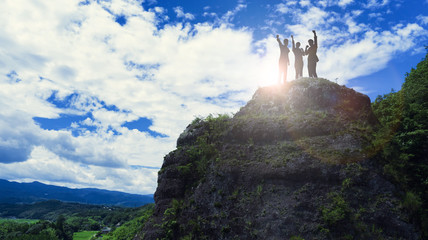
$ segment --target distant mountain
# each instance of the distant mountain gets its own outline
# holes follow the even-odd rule
[[[148,203],[154,203],[153,195],[144,195],[132,194],[115,191],[111,191],[93,188],[75,189],[44,184],[39,182],[25,183],[12,182],[0,179],[0,203],[31,203],[55,199],[66,202],[72,202],[88,204],[125,206],[128,207],[136,207],[144,205]]]

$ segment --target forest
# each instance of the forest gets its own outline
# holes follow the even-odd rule
[[[153,208],[153,204],[149,204],[138,208],[128,208],[111,206],[89,205],[74,203],[66,203],[53,200],[31,204],[0,204],[0,239],[21,240],[58,240],[62,239],[66,240],[77,239],[76,233],[91,233],[96,236],[93,239],[97,239],[103,233],[103,239],[131,239],[141,228],[144,222],[151,214]],[[91,235],[87,238],[91,239]]]
[[[422,232],[424,239],[428,239],[428,137],[428,52],[424,59],[413,69],[407,74],[401,90],[397,92],[393,90],[388,94],[382,96],[378,96],[372,104],[373,111],[380,122],[381,127],[377,132],[373,144],[374,150],[377,154],[377,159],[383,167],[384,174],[399,188],[402,201],[402,206],[411,213],[411,217],[410,221],[418,225]]]

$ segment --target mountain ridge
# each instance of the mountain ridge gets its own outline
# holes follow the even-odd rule
[[[141,206],[149,203],[153,203],[153,195],[140,195],[94,188],[76,188],[76,189],[46,184],[36,181],[29,183],[21,183],[0,179],[0,192],[3,192],[0,196],[0,203],[31,203],[49,200],[58,200],[66,202],[72,202],[88,204],[105,205],[112,205],[132,207]]]

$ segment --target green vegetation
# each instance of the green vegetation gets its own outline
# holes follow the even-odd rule
[[[401,189],[402,194],[400,207],[406,211],[410,217],[406,220],[416,225],[422,233],[422,239],[428,238],[428,204],[427,199],[428,177],[428,72],[428,53],[424,60],[408,73],[401,91],[393,92],[379,97],[372,104],[373,110],[380,123],[379,127],[374,133],[370,155],[375,157],[383,169],[384,174],[397,186]],[[320,208],[320,212],[323,223],[319,229],[327,236],[332,237],[334,232],[342,226],[351,224],[358,231],[352,236],[344,236],[344,239],[352,239],[357,236],[364,238],[381,238],[383,229],[375,224],[368,224],[363,216],[368,212],[375,212],[387,202],[391,200],[389,196],[381,195],[376,196],[374,204],[364,208],[353,204],[352,193],[354,181],[365,175],[366,169],[356,162],[347,165],[345,171],[349,177],[344,179],[340,190],[330,192],[327,196],[328,204]]]
[[[402,197],[403,201],[402,205],[408,210],[411,215],[410,221],[418,225],[423,233],[423,238],[428,238],[428,190],[428,145],[428,53],[423,60],[418,64],[416,69],[412,69],[407,75],[401,90],[397,92],[392,92],[383,96],[378,96],[372,106],[374,112],[381,124],[381,129],[377,132],[374,144],[374,151],[378,153],[378,158],[383,166],[384,172],[405,193]]]
[[[136,217],[140,209],[145,209],[145,207],[135,208],[130,208],[110,206],[90,205],[75,203],[66,203],[55,200],[49,200],[51,201],[40,202],[32,204],[0,204],[0,217],[8,218],[12,217],[22,219],[38,219],[47,220],[53,222],[57,221],[61,216],[65,218],[64,224],[70,227],[73,233],[85,230],[100,230],[101,226],[111,226],[128,221]]]
[[[381,124],[373,134],[371,156],[375,157],[383,168],[384,174],[397,186],[401,189],[402,195],[401,207],[406,211],[411,218],[406,220],[416,225],[422,233],[422,239],[428,238],[428,205],[427,201],[428,177],[428,58],[428,53],[424,60],[418,64],[416,69],[412,69],[406,78],[401,91],[392,92],[383,96],[379,96],[372,104],[373,111]],[[391,197],[380,195],[376,197],[376,202],[367,209],[352,205],[349,193],[356,179],[363,175],[364,170],[358,163],[352,163],[345,168],[349,177],[343,180],[341,190],[331,192],[327,197],[330,203],[320,209],[321,217],[324,223],[319,230],[330,237],[331,230],[351,224],[361,233],[358,237],[373,238],[382,236],[382,228],[373,224],[368,224],[362,217],[367,212],[374,212]],[[351,235],[343,239],[354,239]]]
[[[195,144],[192,145],[186,149],[186,154],[189,158],[190,162],[185,165],[180,166],[176,167],[183,176],[191,175],[196,172],[198,176],[193,176],[199,179],[204,175],[208,165],[213,160],[218,158],[218,151],[216,147],[224,133],[226,129],[227,123],[230,119],[230,116],[226,114],[216,116],[210,115],[204,119],[198,118],[193,121],[197,128],[207,128],[203,135],[197,137]]]
[[[22,219],[0,218],[0,224],[2,224],[2,223],[10,221],[18,223],[27,223],[32,224],[37,222],[40,220],[32,219]]]
[[[303,240],[305,239],[299,236],[293,236],[289,239],[292,240]]]
[[[118,227],[107,235],[103,236],[102,240],[132,240],[137,233],[140,232],[146,221],[152,214],[153,212],[154,206],[155,205],[151,204],[143,207],[138,210],[136,214],[138,216]]]
[[[349,208],[348,204],[343,197],[341,193],[335,192],[331,192],[328,196],[328,197],[331,201],[332,202],[328,205],[322,208],[321,213],[322,211],[322,219],[330,226],[335,226],[339,221],[344,220],[346,216],[349,212]]]
[[[102,239],[132,239],[138,231],[140,231],[145,221],[151,214],[155,204],[150,204],[137,208],[131,208],[113,207],[68,203],[64,203],[57,201],[48,201],[29,205],[22,205],[4,204],[0,206],[2,215],[24,217],[40,216],[42,220],[16,219],[8,219],[4,218],[0,219],[0,239],[29,240],[38,239],[42,240],[59,239],[63,240],[90,239],[99,232],[104,227],[110,227],[114,230]]]
[[[73,234],[73,240],[91,240],[91,238],[95,236],[98,232],[99,231],[83,231],[81,232],[77,232]]]
[[[40,221],[34,222],[34,220],[29,221],[25,220],[17,220],[13,219],[9,220],[2,219],[0,223],[0,239],[15,240],[50,240],[69,239],[67,238],[59,238],[59,230],[56,224],[51,222],[45,221]]]
[[[192,123],[192,129],[196,132],[202,132],[192,139],[191,145],[188,143],[178,147],[175,153],[179,154],[183,153],[183,158],[179,165],[169,165],[161,169],[159,175],[168,169],[176,171],[180,174],[180,178],[184,180],[186,185],[186,191],[206,180],[205,177],[207,172],[212,164],[221,164],[222,160],[220,157],[218,147],[222,142],[230,120],[230,116],[225,114],[215,116],[211,115],[205,118],[196,118]],[[204,223],[206,220],[199,217],[195,216],[186,222],[181,223],[179,217],[182,211],[188,207],[188,203],[192,201],[190,198],[189,201],[182,199],[173,199],[170,205],[163,214],[162,223],[154,226],[163,232],[163,239],[174,239],[178,236],[185,236],[180,239],[206,239],[200,230],[200,224]],[[222,203],[217,201],[212,204],[218,209],[222,209]],[[215,187],[210,191],[214,192],[217,191]],[[223,195],[220,189],[217,194]]]
[[[164,231],[165,235],[165,240],[168,239],[173,239],[177,234],[179,230],[179,223],[177,219],[177,217],[182,207],[183,203],[182,199],[181,201],[174,199],[173,199],[171,203],[171,207],[165,210],[164,215],[162,226],[161,226]]]

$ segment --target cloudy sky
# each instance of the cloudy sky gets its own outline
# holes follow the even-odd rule
[[[249,100],[258,87],[275,83],[277,78],[279,51],[275,36],[288,37],[292,34],[304,47],[312,36],[312,29],[317,30],[319,46],[318,75],[369,95],[373,101],[377,95],[400,89],[405,74],[425,56],[427,42],[428,0],[297,0],[293,1],[237,0],[162,1],[152,0],[1,0],[0,8],[0,178],[17,181],[36,181],[70,187],[93,187],[145,194],[155,192],[158,171],[166,154],[175,148],[177,138],[194,117],[222,113],[234,113]],[[289,80],[294,77],[294,68],[289,67]],[[308,73],[305,62],[304,77]]]

